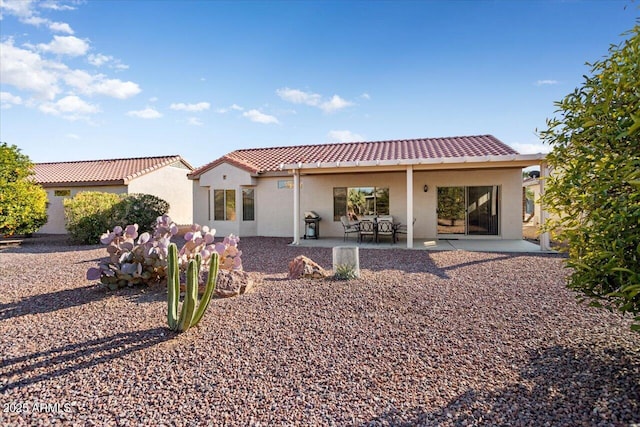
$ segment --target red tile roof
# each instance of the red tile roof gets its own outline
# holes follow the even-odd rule
[[[63,185],[68,186],[114,185],[126,185],[133,179],[145,174],[180,161],[186,169],[194,169],[183,159],[179,155],[168,156],[116,159],[46,163],[35,163],[35,180],[43,186],[48,187]]]
[[[195,180],[202,174],[220,164],[226,162],[253,173],[276,171],[280,170],[280,164],[328,162],[342,162],[388,160],[410,160],[446,158],[494,156],[519,154],[518,152],[491,135],[470,136],[381,141],[371,142],[358,142],[280,147],[237,150],[195,170],[189,176]]]

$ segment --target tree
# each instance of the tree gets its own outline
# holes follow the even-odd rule
[[[10,146],[6,143],[0,143],[0,235],[27,234],[37,231],[47,220],[47,214],[46,210],[47,196],[45,190],[32,180],[33,165],[27,156],[21,153],[19,148],[14,145]]]
[[[547,120],[547,128],[540,135],[553,149],[546,158],[553,173],[547,179],[543,203],[550,212],[559,216],[544,227],[560,240],[568,243],[568,265],[572,270],[567,286],[579,293],[578,298],[593,305],[634,315],[635,319],[632,329],[640,332],[640,211],[640,89],[640,26],[636,25],[628,34],[628,39],[619,45],[610,46],[608,57],[590,65],[592,76],[584,76],[584,84],[557,104],[557,117]]]

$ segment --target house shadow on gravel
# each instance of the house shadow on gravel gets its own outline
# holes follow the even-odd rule
[[[17,357],[3,358],[0,367],[0,378],[9,379],[13,377],[18,377],[16,381],[7,380],[0,383],[0,393],[13,389],[26,387],[41,381],[59,377],[85,369],[91,369],[98,365],[111,362],[129,354],[148,348],[173,338],[176,334],[163,327],[159,327],[145,330],[119,333],[106,337],[90,340],[80,343],[67,345]]]
[[[626,349],[612,348],[596,352],[585,345],[575,348],[558,345],[530,352],[528,362],[519,373],[522,381],[497,390],[472,389],[453,399],[445,406],[432,411],[417,407],[407,411],[389,410],[362,425],[371,426],[424,426],[545,425],[633,425],[640,422],[640,355]]]
[[[436,252],[417,250],[408,250],[403,248],[387,249],[361,249],[359,250],[360,262],[360,268],[376,272],[383,271],[391,269],[408,273],[428,273],[444,279],[449,278],[448,272],[456,269],[475,265],[517,258],[546,257],[563,257],[557,254],[492,253],[492,256],[477,260],[467,261],[444,267],[438,266],[433,257]],[[239,248],[243,252],[242,256],[244,269],[265,274],[280,274],[288,272],[288,263],[299,255],[305,255],[328,270],[332,270],[332,248],[316,247],[288,246],[292,239],[288,238],[245,237],[240,240]]]
[[[139,287],[124,288],[113,291],[98,283],[81,287],[68,289],[26,297],[18,301],[0,304],[0,320],[5,320],[29,314],[36,314],[47,313],[83,305],[111,297],[120,297],[136,304],[152,303],[160,301],[166,301],[166,285],[160,284],[154,284],[147,287],[137,286]]]
[[[67,289],[43,294],[39,294],[24,298],[15,302],[0,304],[0,320],[4,320],[29,314],[47,313],[82,305],[103,299],[109,295],[106,290],[94,285],[90,285],[82,287]]]

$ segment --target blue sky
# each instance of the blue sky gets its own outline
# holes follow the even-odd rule
[[[589,70],[585,63],[605,57],[609,46],[623,40],[621,34],[633,27],[640,12],[638,4],[631,1],[279,1],[274,2],[170,1],[54,1],[0,0],[0,93],[0,140],[17,146],[35,162],[114,158],[180,154],[196,168],[236,149],[332,142],[491,134],[524,153],[545,151],[535,133],[555,111],[554,103],[578,87]]]

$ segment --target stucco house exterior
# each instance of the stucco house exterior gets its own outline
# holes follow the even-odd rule
[[[170,204],[169,214],[177,224],[189,224],[193,222],[193,198],[192,183],[187,176],[194,168],[178,155],[167,156],[64,162],[35,164],[35,181],[43,186],[48,196],[48,221],[37,233],[66,234],[63,203],[64,199],[74,197],[78,192],[95,191],[117,193],[142,193],[151,194],[163,199]]]
[[[522,168],[540,164],[545,160],[542,154],[522,155],[491,135],[275,147],[237,150],[193,171],[188,177],[193,180],[193,217],[195,222],[216,228],[219,234],[233,233],[242,236],[272,236],[291,237],[296,245],[305,234],[305,213],[312,210],[321,217],[319,236],[342,237],[343,229],[340,217],[346,215],[389,215],[406,226],[406,246],[412,248],[414,239],[450,238],[455,239],[522,239]]]

